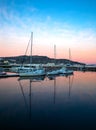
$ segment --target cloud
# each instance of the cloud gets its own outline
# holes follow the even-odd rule
[[[33,52],[34,54],[47,55],[53,56],[53,48],[54,44],[56,44],[58,57],[61,57],[61,54],[68,58],[68,48],[71,48],[74,52],[73,58],[74,57],[82,52],[83,55],[86,50],[88,50],[90,54],[91,53],[94,47],[94,51],[92,52],[95,52],[96,44],[96,33],[94,29],[92,28],[80,28],[74,25],[71,25],[67,23],[58,21],[59,20],[53,20],[51,15],[40,16],[38,15],[33,15],[31,14],[39,10],[35,7],[27,8],[27,11],[29,11],[31,15],[30,16],[25,14],[25,15],[20,16],[17,11],[14,10],[10,10],[10,12],[8,7],[5,7],[0,10],[0,46],[5,46],[12,50],[13,47],[15,53],[15,49],[22,48],[23,50],[21,53],[24,52],[32,30],[33,32],[33,39],[34,43],[33,44]],[[42,51],[42,52],[40,51],[41,49]],[[79,55],[78,58],[79,60]],[[20,53],[20,49],[19,50]]]
[[[28,12],[33,12],[31,13],[36,12],[40,10],[35,7],[29,7],[26,9],[30,11]]]
[[[46,21],[50,21],[51,20],[51,16],[48,15],[46,19],[48,20]]]
[[[14,11],[8,12],[6,11],[8,10],[3,8],[2,12],[2,16],[0,17],[1,21],[1,27],[0,31],[1,33],[4,32],[3,35],[6,31],[8,36],[9,33],[10,35],[14,34],[14,36],[17,32],[17,35],[25,35],[24,31],[25,32],[31,33],[29,32],[33,31],[34,32],[38,39],[42,39],[42,42],[47,42],[45,43],[52,42],[53,42],[57,44],[66,44],[66,46],[70,46],[71,44],[75,45],[79,45],[77,44],[81,43],[80,47],[84,42],[91,43],[89,42],[95,43],[96,41],[96,35],[94,31],[94,30],[88,28],[80,29],[71,26],[66,23],[59,22],[57,21],[53,21],[50,15],[47,15],[45,21],[43,18],[41,21],[41,17],[37,19],[37,18],[33,16],[27,17],[26,15],[21,17],[20,17],[17,12],[15,16],[14,13]],[[35,8],[31,8],[31,11],[35,11],[37,9]]]

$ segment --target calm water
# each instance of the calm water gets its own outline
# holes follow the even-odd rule
[[[38,129],[42,129],[47,130],[45,129],[54,130],[56,129],[61,130],[68,130],[66,129],[72,130],[77,129],[86,130],[90,129],[91,130],[96,130],[96,72],[75,72],[74,75],[68,76],[60,76],[53,78],[44,78],[44,80],[38,81],[34,81],[27,79],[21,79],[20,81],[19,77],[7,78],[0,79],[0,129],[6,128],[15,129],[22,129],[33,128],[33,130]]]

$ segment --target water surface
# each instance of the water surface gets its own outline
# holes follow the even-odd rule
[[[32,80],[28,79],[19,79],[19,77],[8,78],[4,78],[0,79],[0,130],[1,128],[24,129],[32,128],[35,129],[47,129],[51,130],[52,129],[65,130],[69,129],[72,130],[77,129],[86,130],[90,129],[91,130],[96,130],[96,72],[74,72],[74,75],[67,76],[63,76],[51,77],[50,78],[46,77],[44,79],[36,81],[33,82]]]

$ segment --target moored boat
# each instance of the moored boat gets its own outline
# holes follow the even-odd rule
[[[73,70],[70,70],[65,67],[63,67],[59,70],[59,74],[73,74]]]
[[[6,73],[3,68],[0,68],[0,76],[6,75]]]
[[[27,76],[34,76],[32,77],[36,76],[40,76],[45,75],[45,69],[41,66],[35,67],[37,68],[32,68],[31,64],[32,66],[32,47],[33,35],[33,31],[31,34],[31,49],[30,60],[30,64],[29,68],[26,69],[28,70],[23,69],[21,70],[23,71],[19,72],[19,76],[24,76],[22,77]]]

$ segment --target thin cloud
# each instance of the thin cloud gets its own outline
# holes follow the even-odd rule
[[[33,12],[31,13],[36,12],[40,10],[35,7],[28,7],[30,8],[26,8],[30,11],[28,12]]]
[[[42,19],[42,17],[37,18],[36,16],[30,16],[30,17],[25,15],[22,17],[19,16],[17,11],[14,16],[14,11],[7,12],[7,9],[3,7],[2,14],[0,17],[0,22],[1,26],[0,31],[0,45],[4,46],[6,45],[10,47],[9,50],[13,48],[14,45],[14,51],[15,53],[15,48],[19,49],[18,48],[23,45],[23,51],[25,51],[26,45],[29,39],[31,31],[33,31],[34,45],[34,54],[37,54],[37,49],[38,51],[38,54],[46,54],[48,53],[44,51],[44,53],[39,52],[41,49],[38,48],[42,45],[45,49],[47,45],[47,49],[49,53],[51,51],[53,57],[53,47],[51,50],[52,45],[56,44],[58,53],[58,57],[60,57],[60,54],[66,53],[67,55],[68,51],[68,48],[70,48],[74,50],[74,54],[76,54],[82,52],[84,53],[87,49],[91,51],[94,48],[96,48],[96,35],[95,31],[91,28],[84,28],[78,29],[80,28],[70,25],[71,24],[55,21],[53,20],[50,15],[46,15],[45,19]],[[36,11],[35,8],[31,9],[29,7],[29,9],[31,13],[35,11]],[[64,49],[64,53],[63,51]],[[74,55],[73,57],[75,57]]]
[[[48,20],[46,21],[50,21],[51,20],[51,16],[48,15],[46,19]]]

